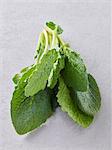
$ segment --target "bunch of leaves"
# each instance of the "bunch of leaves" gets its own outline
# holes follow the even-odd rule
[[[17,74],[13,77],[13,81],[15,86],[15,90],[14,90],[11,102],[11,114],[12,122],[14,126],[17,133],[20,134],[24,134],[32,130],[41,126],[54,112],[59,105],[63,112],[64,111],[68,113],[69,117],[75,122],[81,126],[85,128],[89,126],[92,122],[95,115],[99,110],[101,103],[101,99],[99,90],[96,82],[92,75],[88,74],[86,67],[82,59],[78,53],[70,48],[70,46],[63,41],[60,35],[63,31],[60,26],[57,25],[52,22],[47,22],[45,28],[40,34],[37,45],[35,59],[35,63],[32,65],[23,69]]]

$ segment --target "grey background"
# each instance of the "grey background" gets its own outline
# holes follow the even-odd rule
[[[110,150],[111,130],[110,101],[110,59],[110,5],[109,1],[101,2],[97,2],[93,1],[87,2],[86,1],[77,3],[72,1],[67,2],[66,0],[54,2],[53,1],[39,2],[33,1],[32,2],[22,1],[1,1],[0,10],[0,62],[1,72],[2,76],[1,85],[1,94],[2,98],[0,101],[0,150]],[[100,88],[102,97],[102,106],[100,112],[96,116],[93,123],[89,128],[85,129],[81,128],[76,124],[64,113],[59,109],[57,109],[56,113],[47,121],[46,125],[39,129],[34,131],[28,135],[22,136],[17,135],[11,123],[10,112],[10,102],[13,90],[13,84],[11,80],[12,76],[16,73],[20,71],[20,69],[33,63],[34,62],[33,58],[39,34],[42,29],[45,22],[51,20],[52,20],[61,25],[64,30],[63,36],[64,40],[70,43],[71,47],[79,51],[81,55],[84,59],[87,65],[88,69],[96,78]]]

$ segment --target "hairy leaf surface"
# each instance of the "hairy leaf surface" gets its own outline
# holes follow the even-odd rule
[[[59,91],[57,95],[58,100],[57,100],[63,111],[67,112],[70,117],[76,122],[80,125],[85,128],[89,126],[91,123],[93,119],[93,117],[88,115],[84,113],[78,108],[76,97],[74,94],[75,93],[70,93],[69,89],[67,87],[64,82],[62,78],[60,78],[59,83]]]
[[[99,111],[101,104],[101,98],[100,94],[99,89],[96,82],[94,78],[89,74],[88,76],[89,84],[88,90],[85,92],[81,92],[79,91],[75,92],[77,93],[77,100],[79,108],[84,112],[90,115],[94,115]]]
[[[87,75],[86,68],[83,62],[83,61],[77,53],[67,48],[65,50],[65,54],[67,58],[66,59],[65,66],[65,70],[63,72],[63,76],[65,81],[68,86],[73,88],[74,90],[81,91],[85,91],[87,90],[88,80]]]
[[[60,72],[64,67],[65,66],[64,57],[63,58],[60,54],[60,56],[56,62],[54,64],[48,79],[48,85],[46,85],[52,89],[52,87],[53,89],[56,84],[60,74]]]
[[[54,49],[52,50],[50,50],[42,57],[41,62],[36,65],[36,69],[28,80],[28,83],[26,87],[25,88],[25,94],[28,98],[28,96],[32,96],[41,90],[44,90],[46,86],[47,81],[49,76],[54,64],[56,61],[58,56],[58,52]]]
[[[11,103],[11,113],[12,121],[17,133],[20,134],[24,134],[36,128],[37,128],[47,120],[47,118],[51,116],[52,114],[52,109],[50,95],[49,96],[46,90],[38,92],[37,94],[31,97],[26,97],[24,93],[24,89],[26,85],[26,83],[23,83],[21,87],[16,88],[16,89],[13,94],[13,97]]]

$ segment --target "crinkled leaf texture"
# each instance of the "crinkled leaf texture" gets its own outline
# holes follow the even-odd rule
[[[36,69],[35,70],[28,80],[28,83],[25,88],[25,94],[28,98],[28,96],[32,96],[41,90],[44,90],[46,86],[48,78],[55,62],[56,62],[58,56],[58,52],[54,49],[51,49],[53,50],[49,50],[46,54],[45,53],[41,60],[41,62],[36,65]]]
[[[89,74],[88,76],[89,86],[87,91],[86,92],[82,92],[78,91],[76,92],[77,94],[77,100],[79,108],[84,112],[90,115],[94,115],[93,116],[99,111],[101,104],[101,98],[100,94],[99,89],[95,80],[92,76],[92,75]]]
[[[84,64],[82,58],[81,60],[80,55],[73,51],[69,48],[66,48],[64,52],[66,57],[67,57],[66,59],[65,66],[65,70],[63,71],[63,75],[65,82],[68,86],[73,88],[74,90],[81,91],[85,91],[87,90],[88,80],[87,75],[86,68]]]
[[[84,113],[78,108],[77,103],[76,97],[74,93],[72,92],[71,94],[70,92],[66,85],[65,84],[62,78],[60,78],[59,81],[59,91],[57,95],[58,100],[57,100],[63,111],[67,112],[70,117],[76,122],[80,125],[85,128],[89,126],[93,120],[93,117],[88,115]]]
[[[64,68],[65,64],[64,57],[59,54],[59,56],[58,60],[54,63],[53,68],[51,71],[51,72],[48,79],[48,85],[46,85],[52,89],[53,87],[54,89],[54,87],[56,84],[60,74],[60,71]]]
[[[14,91],[11,103],[11,113],[12,121],[17,133],[20,134],[24,134],[38,127],[47,120],[47,118],[51,116],[53,111],[52,112],[51,100],[50,95],[47,89],[43,90],[44,91],[39,91],[38,93],[31,97],[26,97],[25,94],[25,87],[27,84],[27,80],[29,76],[32,72],[34,68],[33,69],[31,68],[22,76],[17,86]]]
[[[49,96],[46,90],[42,91],[40,91],[35,95],[31,97],[26,97],[24,94],[24,90],[25,82],[23,85],[23,88],[18,87],[14,92],[13,97],[11,103],[11,111],[12,121],[17,133],[20,134],[24,134],[38,127],[48,119],[52,114],[52,108],[50,98],[50,94]]]

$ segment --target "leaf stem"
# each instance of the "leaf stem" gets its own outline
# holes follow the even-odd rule
[[[45,46],[44,52],[46,53],[48,49],[48,35],[45,29],[43,31],[45,38],[46,43]]]
[[[43,34],[43,32],[41,32],[39,36],[38,43],[36,47],[36,51],[34,57],[35,55],[34,59],[37,55],[37,53],[39,49],[43,36],[42,38]]]
[[[59,41],[63,47],[65,44],[65,43],[60,36],[57,36]]]
[[[44,29],[42,33],[44,34],[45,40],[45,47],[43,53],[38,61],[39,63],[45,53],[48,51],[48,35],[45,29]]]

